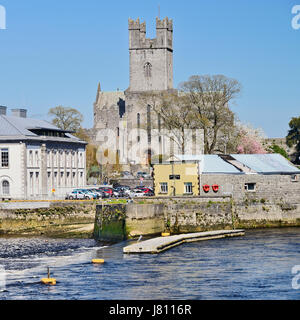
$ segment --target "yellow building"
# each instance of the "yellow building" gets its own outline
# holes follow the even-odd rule
[[[194,195],[199,195],[198,168],[198,163],[185,163],[163,164],[154,164],[154,178],[155,196],[171,196]]]

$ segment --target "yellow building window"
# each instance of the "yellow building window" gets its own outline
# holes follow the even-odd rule
[[[185,190],[185,194],[193,194],[193,187],[191,182],[186,182],[188,183],[184,183]]]
[[[160,183],[160,193],[168,193],[168,183],[164,182],[162,183]]]

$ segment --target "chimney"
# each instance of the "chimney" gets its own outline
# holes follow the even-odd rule
[[[0,106],[0,115],[2,115],[6,116],[7,108],[6,106]]]
[[[23,118],[27,118],[27,110],[25,109],[12,109],[12,116]]]

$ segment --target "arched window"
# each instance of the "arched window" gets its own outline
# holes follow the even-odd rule
[[[151,63],[147,62],[144,66],[144,73],[146,78],[150,78],[152,74],[152,67]]]
[[[139,130],[140,126],[140,113],[138,113],[137,116],[137,127]]]
[[[2,183],[2,191],[3,195],[9,195],[10,193],[10,186],[8,181],[6,180],[5,179]]]
[[[137,142],[140,142],[140,113],[137,113],[137,125],[138,131]]]

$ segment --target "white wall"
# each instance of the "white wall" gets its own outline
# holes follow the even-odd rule
[[[24,196],[23,181],[22,176],[23,178],[23,153],[22,151],[24,146],[20,143],[0,143],[0,149],[8,149],[9,153],[9,168],[2,168],[0,163],[0,198],[3,197],[2,183],[5,179],[9,182],[10,196],[13,198],[23,198]],[[0,161],[1,163],[1,155],[0,157]]]

